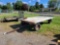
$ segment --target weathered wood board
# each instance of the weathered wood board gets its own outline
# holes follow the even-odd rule
[[[53,17],[46,17],[42,16],[39,16],[35,17],[29,17],[25,19],[21,20],[27,22],[31,22],[36,24],[37,23],[43,22],[47,20],[53,19]]]

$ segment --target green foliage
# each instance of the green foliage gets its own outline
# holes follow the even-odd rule
[[[28,10],[33,11],[36,9],[35,6],[30,6],[30,9]]]
[[[44,5],[42,4],[40,4],[37,2],[36,1],[35,8],[38,12],[40,10],[41,12],[43,7],[44,9]]]
[[[40,4],[40,9],[39,9],[41,12],[44,7],[44,5],[42,4]]]
[[[48,8],[52,8],[51,11],[54,11],[58,8],[57,3],[58,3],[57,0],[50,0],[48,3]]]
[[[2,9],[2,5],[0,5],[0,9]]]
[[[16,10],[21,10],[22,6],[23,3],[20,1],[15,2],[17,3],[13,3],[13,8]]]
[[[3,5],[2,8],[2,10],[7,10],[7,6],[5,5]]]
[[[58,0],[57,3],[57,7],[60,8],[60,0]]]
[[[22,10],[28,10],[28,5],[27,4],[23,4],[22,6]]]
[[[56,9],[55,12],[60,12],[60,9]]]
[[[36,9],[37,9],[41,8],[40,7],[38,2],[37,1],[35,5]]]
[[[8,4],[6,5],[8,10],[12,10],[13,8],[11,4],[10,3],[6,3]]]
[[[42,4],[40,4],[40,8],[44,8],[44,5]]]
[[[57,7],[56,6],[57,0],[50,0],[48,3],[48,7],[51,8]]]

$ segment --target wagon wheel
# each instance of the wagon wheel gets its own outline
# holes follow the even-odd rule
[[[53,21],[52,20],[53,19],[48,20],[48,24],[49,24]]]
[[[40,29],[40,24],[36,24],[34,27],[34,31],[35,29],[36,31]]]

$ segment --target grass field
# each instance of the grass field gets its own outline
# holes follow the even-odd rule
[[[18,12],[12,12],[10,13],[0,13],[0,19],[5,17],[9,17],[18,16]]]
[[[0,19],[5,17],[9,17],[18,16],[19,18],[20,14],[20,13],[16,11],[17,12],[5,13],[1,13],[0,15]],[[31,17],[39,15],[39,14],[28,12],[29,13],[25,12],[24,11],[24,16],[27,17]]]
[[[54,16],[53,20],[52,20],[51,24],[45,24],[41,25],[41,29],[37,32],[47,35],[50,34],[48,35],[56,34],[60,34],[60,16]]]
[[[59,34],[60,34],[60,16],[54,16],[53,20],[52,20],[51,24],[45,24],[41,25],[41,26],[40,30],[39,30],[35,32],[40,33],[46,35]],[[7,14],[9,13],[5,14],[6,13],[0,14],[0,18],[9,17],[15,16],[19,16],[18,13],[14,12],[16,13],[11,13]],[[28,14],[26,11],[24,15],[26,16],[24,17],[27,17],[36,16],[40,14],[30,13],[30,15],[28,11]],[[15,23],[14,21],[14,24],[17,24],[19,22]]]

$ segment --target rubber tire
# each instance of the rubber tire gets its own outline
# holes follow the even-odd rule
[[[48,20],[48,24],[49,24],[53,21],[52,20],[53,19]]]
[[[38,31],[40,29],[40,25],[38,24],[37,23],[34,27],[34,30]]]

